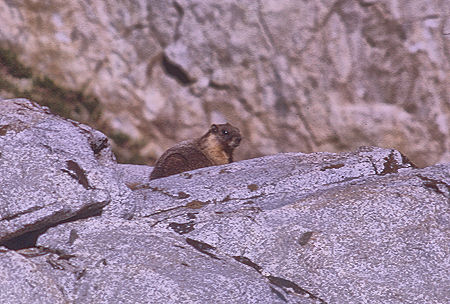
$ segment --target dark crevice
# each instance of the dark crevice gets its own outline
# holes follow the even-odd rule
[[[300,287],[292,281],[278,277],[272,276],[267,276],[267,279],[274,285],[280,288],[286,292],[288,294],[290,289],[291,290],[295,293],[301,295],[307,296],[312,299],[315,300],[319,301],[319,303],[326,304],[326,302],[322,299],[318,297],[306,290]]]
[[[445,194],[439,187],[439,185],[440,185],[446,188],[448,193],[449,191],[450,193],[450,185],[449,185],[442,181],[437,180],[420,175],[418,175],[419,178],[424,181],[423,184],[426,187],[430,189],[439,194],[446,196],[446,192]]]
[[[375,2],[371,2],[361,1],[362,0],[358,1],[359,5],[364,8],[370,7],[371,6],[375,4]]]
[[[234,259],[239,262],[251,267],[257,271],[259,273],[261,273],[262,269],[263,268],[254,263],[249,259],[243,256],[233,256]]]
[[[75,276],[76,280],[80,280],[86,273],[86,269],[83,269],[74,274],[77,275]]]
[[[179,83],[184,86],[191,85],[189,84],[195,83],[194,82],[184,70],[178,65],[169,60],[166,55],[163,55],[161,63],[163,68],[165,72],[168,76],[173,78]]]
[[[247,187],[247,189],[251,191],[251,192],[256,191],[260,188],[259,187],[257,184],[249,184]]]
[[[188,194],[182,191],[179,191],[178,194],[178,198],[181,199],[189,198],[190,196],[190,194]]]
[[[369,157],[369,161],[372,166],[373,169],[375,174],[378,175],[379,173],[377,168],[373,160],[371,160],[373,159]]]
[[[313,235],[314,233],[313,231],[310,231],[303,233],[300,238],[299,240],[299,244],[303,246],[307,244]]]
[[[8,131],[8,127],[10,126],[6,125],[1,125],[0,128],[0,136],[2,136],[6,135],[7,131]]]
[[[282,300],[287,303],[288,302],[285,296],[280,292],[271,286],[270,285],[270,290]]]
[[[184,207],[191,209],[199,209],[209,204],[209,202],[203,202],[198,200],[194,200],[192,201],[187,203]]]
[[[75,240],[79,238],[79,236],[76,230],[75,229],[71,229],[69,236],[68,244],[69,243],[71,246],[75,241]]]
[[[383,164],[383,170],[378,174],[380,175],[384,175],[392,173],[397,173],[399,168],[399,166],[395,159],[394,155],[391,152],[388,156],[384,158],[385,162]]]
[[[196,219],[197,216],[195,215],[198,213],[193,213],[189,212],[187,213],[186,214],[187,218],[192,220]]]
[[[380,172],[376,174],[380,175],[384,175],[392,173],[398,173],[399,169],[406,168],[416,168],[418,167],[407,158],[407,157],[400,153],[402,161],[400,165],[395,158],[394,151],[394,149],[388,156],[384,158],[385,161],[383,165],[383,170]]]
[[[177,41],[181,36],[180,31],[179,29],[183,19],[184,15],[184,11],[181,5],[175,1],[173,1],[173,5],[178,14],[179,18],[177,21],[175,28],[175,33],[173,39],[175,41]]]
[[[2,220],[10,221],[19,217],[23,215],[29,214],[41,209],[45,208],[41,206],[35,206],[33,207],[28,209],[20,212],[17,212],[11,215],[1,218],[0,219],[0,220],[4,221]]]
[[[175,232],[181,235],[181,234],[185,234],[190,232],[194,230],[195,222],[193,221],[189,221],[191,222],[183,223],[177,223],[173,222],[169,223],[168,227],[172,229]]]
[[[157,215],[159,215],[163,213],[169,212],[179,209],[184,208],[184,206],[175,206],[177,207],[173,207],[168,209],[159,210],[151,214],[143,216],[141,217],[147,218]],[[157,223],[161,222],[162,221],[158,221]],[[155,224],[156,226],[156,223]]]
[[[5,241],[0,242],[0,246],[4,246],[11,250],[18,250],[28,248],[36,247],[36,242],[39,236],[47,232],[49,228],[55,227],[61,224],[72,222],[96,216],[100,216],[102,213],[102,208],[105,206],[98,207],[97,205],[94,209],[92,206],[87,206],[79,211],[77,215],[71,217],[65,220],[28,232],[22,234]],[[38,226],[38,224],[35,225]]]
[[[67,173],[73,178],[79,182],[85,189],[90,189],[89,183],[86,175],[84,170],[79,166],[79,164],[74,161],[70,160],[68,160],[67,162],[66,160],[67,168],[68,169],[62,169],[60,170],[66,173]]]
[[[217,90],[229,90],[232,88],[229,85],[225,84],[220,84],[215,82],[211,80],[209,83],[209,87],[214,89]]]
[[[323,304],[327,303],[322,299],[308,291],[302,288],[295,283],[289,280],[282,278],[274,276],[268,275],[262,275],[267,279],[268,279],[270,283],[277,287],[282,289],[286,294],[292,293],[292,292],[299,295],[306,296]],[[239,262],[255,269],[258,273],[262,274],[263,269],[258,265],[250,260],[250,259],[243,256],[233,256],[234,259]],[[275,293],[279,297],[287,302],[287,301],[283,294],[277,290],[271,287],[271,291]]]
[[[333,165],[329,165],[322,168],[319,170],[324,171],[330,169],[336,169],[346,166],[343,164],[331,164]]]
[[[23,252],[19,252],[24,256],[29,257],[40,255],[55,254],[59,257],[56,259],[60,260],[64,260],[68,261],[72,258],[76,257],[76,255],[70,254],[65,253],[59,250],[50,248],[49,247],[39,246],[40,247],[36,247],[37,251],[31,255]]]
[[[190,197],[190,195],[182,191],[179,191],[177,195],[172,194],[166,191],[163,190],[166,190],[158,187],[153,187],[147,184],[142,186],[135,189],[149,189],[152,191],[159,192],[171,198],[178,199],[185,199]]]
[[[90,140],[90,144],[91,148],[93,151],[95,155],[99,154],[101,151],[109,146],[108,143],[108,137],[107,139],[106,137],[102,139],[97,141],[93,140]]]
[[[200,241],[195,240],[188,238],[186,238],[186,243],[193,247],[195,249],[206,255],[210,256],[210,257],[215,259],[220,260],[216,255],[210,252],[209,251],[209,250],[213,250],[216,249],[216,248],[210,245]]]
[[[21,249],[34,247],[36,246],[36,242],[39,236],[46,232],[48,228],[45,228],[41,229],[26,233],[8,240],[1,243],[0,242],[0,246],[4,246],[9,249],[12,250],[19,250]]]

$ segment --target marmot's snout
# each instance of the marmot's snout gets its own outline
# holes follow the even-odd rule
[[[238,147],[239,146],[241,141],[241,137],[239,136],[235,137],[233,137],[230,143],[230,146],[234,148]]]

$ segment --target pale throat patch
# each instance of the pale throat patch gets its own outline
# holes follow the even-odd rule
[[[215,165],[229,164],[229,157],[227,153],[220,148],[221,146],[220,142],[213,136],[208,136],[205,142],[201,145],[201,149],[205,156]]]

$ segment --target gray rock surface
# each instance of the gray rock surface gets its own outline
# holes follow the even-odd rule
[[[212,122],[219,123],[226,120],[239,127],[246,139],[239,150],[237,159],[245,159],[280,152],[349,151],[363,145],[372,145],[397,148],[420,166],[450,161],[450,77],[450,35],[449,7],[447,0],[311,1],[285,0],[206,1],[200,0],[179,0],[168,3],[157,0],[93,1],[65,1],[49,0],[38,4],[32,1],[0,1],[0,46],[14,51],[22,62],[61,85],[96,95],[104,106],[104,117],[115,131],[126,133],[139,142],[147,143],[139,152],[154,159],[176,142],[201,135]],[[16,85],[28,90],[27,81],[19,80]]]
[[[25,99],[14,100],[0,100],[0,242],[33,231],[41,229],[74,217],[96,213],[109,204],[113,204],[120,213],[121,202],[125,200],[132,206],[132,192],[115,176],[116,163],[108,143],[108,138],[87,126],[52,115],[48,111]]]
[[[307,184],[312,174],[299,175],[297,199],[281,207],[278,196],[271,201],[274,208],[257,206],[266,196],[250,199],[256,203],[244,205],[240,198],[248,199],[238,191],[234,199],[222,201],[216,201],[199,208],[173,206],[165,213],[156,212],[146,217],[156,230],[169,231],[206,243],[222,254],[238,257],[270,275],[290,280],[308,291],[318,295],[328,303],[444,303],[450,294],[448,290],[450,262],[448,244],[450,189],[450,165],[442,165],[419,170],[400,170],[398,174],[376,175],[364,175],[350,182],[339,182],[302,193],[303,183]],[[167,184],[161,189],[168,192],[171,187]],[[251,179],[259,182],[260,176]]]
[[[184,206],[196,205],[194,208],[219,209],[223,211],[230,209],[239,209],[245,206],[249,208],[262,210],[278,208],[314,193],[319,190],[331,189],[337,185],[349,184],[367,176],[382,175],[399,172],[413,168],[413,164],[397,151],[370,147],[362,147],[355,152],[337,154],[331,153],[314,153],[310,154],[294,153],[280,154],[233,163],[225,167],[220,166],[210,169],[204,169],[181,173],[175,182],[171,178],[157,179],[141,186],[145,201],[136,207],[136,213],[140,216],[148,216],[155,213],[165,216],[161,211]],[[197,182],[200,177],[205,179],[201,182]],[[227,202],[236,200],[232,205]]]
[[[47,265],[45,271],[51,272],[70,300],[76,303],[286,303],[277,296],[277,286],[272,286],[268,280],[253,270],[239,263],[230,256],[219,254],[206,254],[202,252],[208,249],[206,244],[190,242],[185,238],[169,232],[163,233],[156,231],[146,222],[137,220],[132,221],[100,219],[95,218],[78,223],[71,223],[53,228],[41,238],[37,244],[56,249],[72,256],[68,262],[62,261],[61,267],[66,268],[68,263],[75,270],[55,272]],[[43,256],[34,259],[35,263],[42,265]],[[316,303],[311,300],[301,298],[301,303]],[[70,236],[76,234],[77,237],[69,243]],[[295,301],[299,296],[287,296]],[[67,275],[72,275],[72,281],[68,282]]]
[[[368,147],[345,153],[286,153],[201,169],[151,181],[147,179],[152,167],[117,165],[108,145],[97,145],[105,139],[101,133],[72,121],[62,119],[26,100],[1,100],[0,108],[0,146],[1,192],[0,211],[2,240],[0,250],[0,303],[350,303],[445,303],[449,297],[450,258],[448,229],[450,225],[450,163],[417,169],[397,150]],[[90,192],[99,189],[109,194],[109,199],[93,206]],[[67,166],[68,159],[77,164],[84,171]],[[31,243],[23,243],[22,239],[31,236]],[[37,212],[32,206],[43,206]]]
[[[145,183],[135,192],[144,192],[145,201],[142,209],[132,221],[110,221],[100,218],[60,225],[40,237],[37,244],[74,257],[69,260],[79,271],[85,270],[86,278],[75,282],[71,293],[84,300],[100,298],[99,302],[111,300],[113,296],[109,282],[119,291],[132,290],[128,299],[140,299],[142,289],[136,294],[136,282],[154,292],[151,296],[173,303],[161,294],[161,289],[149,282],[156,277],[150,269],[167,279],[162,281],[178,289],[174,299],[190,299],[194,302],[217,302],[274,303],[286,301],[290,303],[435,303],[443,303],[449,295],[445,284],[448,280],[449,270],[448,242],[450,185],[450,165],[439,165],[420,170],[414,169],[394,151],[371,148],[364,148],[355,153],[341,154],[318,153],[310,155],[298,154],[278,155],[195,171]],[[234,285],[226,284],[218,279],[217,266],[221,276],[237,278],[246,282],[260,297],[240,290],[247,298],[235,298]],[[201,287],[206,283],[184,269],[186,263],[194,268],[213,285],[215,299]],[[239,264],[252,272],[249,279],[233,272]],[[200,256],[210,262],[201,268],[196,262]],[[141,270],[130,278],[130,269],[138,264]],[[271,186],[284,187],[285,191],[268,192]],[[251,168],[265,169],[267,174],[255,174]],[[79,296],[83,284],[87,284],[85,298]],[[187,282],[179,281],[180,270]],[[57,282],[62,276],[55,272]],[[351,167],[345,171],[338,171],[346,166]],[[232,184],[233,176],[239,183]],[[216,290],[218,282],[223,289]],[[91,286],[103,286],[97,290]],[[250,194],[259,190],[263,193]]]
[[[1,285],[0,300],[1,303],[67,303],[62,293],[59,289],[57,284],[48,276],[44,272],[40,271],[39,267],[36,263],[13,251],[8,251],[5,247],[0,247],[0,287]]]
[[[146,182],[152,171],[153,167],[143,165],[121,164],[117,164],[117,172],[119,176],[128,187],[133,189],[138,187]]]

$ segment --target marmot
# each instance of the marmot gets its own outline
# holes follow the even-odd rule
[[[224,124],[213,124],[206,134],[197,139],[184,141],[177,144],[163,153],[156,163],[150,176],[150,180],[165,177],[183,172],[205,167],[230,163],[233,161],[233,151],[240,143],[241,139],[240,130],[228,123]]]

